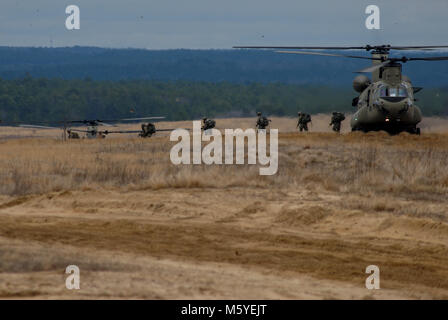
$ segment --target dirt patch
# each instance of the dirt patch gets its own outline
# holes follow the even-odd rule
[[[323,220],[328,216],[332,214],[332,212],[330,209],[319,206],[302,206],[304,207],[292,208],[287,207],[282,209],[276,220],[276,222],[287,225],[294,226],[306,226],[314,224],[319,222]]]

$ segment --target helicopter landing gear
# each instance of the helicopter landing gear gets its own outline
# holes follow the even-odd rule
[[[406,131],[409,133],[412,134],[420,135],[421,133],[421,132],[420,128],[414,127]]]

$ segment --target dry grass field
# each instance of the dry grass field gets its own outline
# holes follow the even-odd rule
[[[36,130],[0,127],[0,298],[56,298],[237,299],[448,299],[448,120],[429,118],[422,123],[422,136],[403,134],[391,136],[385,133],[349,133],[347,119],[340,135],[332,133],[328,127],[329,115],[316,115],[309,134],[294,132],[295,119],[273,118],[272,127],[279,128],[279,169],[275,176],[259,176],[258,165],[172,165],[168,155],[173,144],[165,132],[147,140],[129,136],[110,136],[103,140],[61,141],[58,130]],[[81,269],[81,290],[65,289],[65,268],[73,263]],[[366,269],[370,264],[379,266],[381,274],[381,290],[365,289]],[[217,119],[217,128],[253,127],[255,119]],[[191,127],[191,122],[161,122],[159,128]],[[129,124],[121,128],[136,128]]]

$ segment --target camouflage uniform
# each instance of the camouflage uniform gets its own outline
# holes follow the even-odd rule
[[[311,116],[308,114],[300,112],[298,112],[298,122],[296,127],[298,127],[301,133],[303,131],[308,131],[308,123],[311,122]]]
[[[215,121],[211,119],[203,118],[203,123],[202,130],[207,130],[211,129],[215,127],[216,123]]]
[[[155,135],[156,130],[155,125],[151,123],[143,123],[141,126],[142,130],[139,136],[144,138],[151,137],[154,133]]]
[[[256,124],[256,126],[257,130],[262,129],[266,129],[269,125],[270,120],[263,116],[262,116],[261,112],[259,112],[257,113],[258,117]]]
[[[340,132],[341,127],[341,123],[344,119],[345,121],[345,116],[343,113],[337,112],[333,112],[332,115],[331,121],[329,125],[333,125],[333,131],[338,132]]]

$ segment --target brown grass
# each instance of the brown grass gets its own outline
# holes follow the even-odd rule
[[[328,116],[322,115],[313,119],[313,132],[302,134],[293,131],[295,119],[273,119],[279,126],[279,170],[275,176],[259,176],[258,165],[212,166],[201,165],[177,166],[170,164],[169,154],[172,144],[166,134],[147,139],[111,136],[104,140],[59,141],[57,131],[44,138],[2,140],[0,145],[0,280],[7,281],[0,288],[0,295],[7,297],[69,297],[62,287],[39,285],[39,281],[60,283],[65,265],[78,262],[87,273],[91,285],[80,297],[116,297],[109,290],[121,291],[122,297],[153,298],[326,298],[446,298],[448,294],[448,133],[442,132],[439,120],[435,121],[437,129],[418,136],[403,134],[392,136],[382,133],[346,133],[339,135],[328,131]],[[365,266],[376,262],[384,273],[384,291],[370,293],[363,288]],[[252,125],[253,119],[222,119],[217,121],[220,127],[244,127]],[[24,283],[15,273],[38,277],[38,284]],[[161,127],[190,127],[188,123],[162,123]],[[116,279],[107,285],[97,279]],[[8,136],[21,135],[8,128]]]
[[[6,195],[17,195],[36,194],[64,190],[80,190],[86,187],[97,188],[116,187],[138,189],[149,189],[195,187],[257,186],[288,187],[306,184],[315,185],[334,191],[395,193],[432,199],[446,196],[448,185],[448,134],[427,134],[418,138],[406,134],[392,137],[382,133],[337,135],[328,133],[309,133],[304,135],[290,133],[280,135],[278,174],[272,177],[259,176],[257,166],[242,165],[238,166],[208,166],[204,165],[186,166],[173,166],[169,159],[169,150],[174,143],[167,142],[167,137],[158,137],[146,140],[117,138],[90,141],[86,140],[65,142],[54,140],[11,140],[0,144],[0,193]]]

